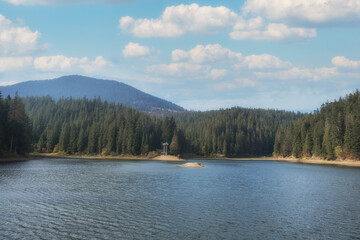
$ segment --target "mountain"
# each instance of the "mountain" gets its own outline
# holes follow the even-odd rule
[[[17,92],[20,97],[39,96],[44,96],[49,95],[55,99],[66,98],[71,97],[76,99],[85,97],[90,99],[98,97],[109,102],[114,102],[126,105],[145,112],[162,114],[163,113],[185,111],[182,107],[163,99],[152,96],[126,84],[111,80],[103,80],[77,75],[70,75],[51,80],[28,81],[8,86],[0,87],[0,90],[3,96],[9,95],[13,97]]]

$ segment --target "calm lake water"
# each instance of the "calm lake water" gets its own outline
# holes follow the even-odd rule
[[[200,169],[189,169],[176,167],[176,163],[144,161],[112,161],[57,159],[46,159],[15,163],[0,163],[0,239],[360,239],[360,169],[329,166],[322,166],[266,161],[229,161],[201,160],[207,167]]]

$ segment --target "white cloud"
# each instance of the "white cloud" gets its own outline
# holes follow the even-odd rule
[[[148,55],[150,53],[150,49],[146,46],[141,46],[141,45],[137,43],[129,42],[125,47],[122,53],[124,57],[135,57]]]
[[[112,65],[105,59],[101,56],[96,57],[96,59],[92,61],[85,57],[84,58],[68,57],[61,55],[56,56],[45,56],[39,57],[34,60],[34,68],[38,70],[45,71],[65,72],[74,71],[83,71],[87,73],[91,73],[100,70],[106,66]]]
[[[38,40],[41,34],[37,31],[32,31],[27,27],[20,27],[15,24],[0,14],[0,51],[5,55],[20,55],[29,53],[37,50],[43,47],[38,45]]]
[[[188,51],[186,51],[179,49],[172,51],[172,61],[176,62],[185,61],[192,63],[217,63],[215,64],[223,63],[231,65],[237,69],[242,68],[256,69],[275,68],[289,68],[291,65],[291,63],[287,61],[282,61],[278,58],[274,56],[267,54],[244,56],[238,52],[234,52],[227,48],[222,47],[220,44],[211,44],[207,45],[198,45]]]
[[[263,54],[259,55],[250,55],[245,57],[243,62],[239,65],[243,65],[251,69],[256,69],[275,68],[289,68],[291,65],[291,63],[287,61],[282,61],[277,57],[267,54]]]
[[[75,66],[83,65],[89,62],[88,58],[82,58],[66,57],[62,55],[57,55],[59,56],[45,56],[39,57],[34,60],[34,67],[39,70],[46,71],[61,71],[68,70],[72,68],[75,68]]]
[[[254,87],[258,85],[257,83],[247,78],[239,78],[232,81],[228,81],[217,83],[211,84],[210,87],[214,90],[219,91],[228,90],[232,90],[236,89],[240,87]]]
[[[216,79],[221,77],[227,74],[227,70],[223,69],[215,69],[205,65],[188,63],[173,63],[169,64],[164,64],[148,66],[146,69],[147,72],[156,75],[168,76],[178,78],[186,77],[192,79]]]
[[[5,72],[14,71],[22,69],[29,67],[33,66],[32,65],[33,58],[28,56],[26,57],[1,57],[0,60],[0,72]]]
[[[131,17],[127,16],[120,19],[119,26],[124,32],[128,32],[137,37],[143,38],[158,37],[177,37],[187,33],[196,34],[203,33],[210,34],[222,32],[235,23],[239,17],[236,13],[227,8],[222,6],[218,7],[204,6],[200,6],[194,3],[195,4],[187,5],[182,4],[180,5],[167,7],[159,18],[155,19],[134,19]]]
[[[172,51],[172,60],[175,61],[189,60],[196,63],[211,62],[217,62],[227,60],[236,61],[240,61],[242,57],[242,53],[237,53],[223,47],[219,44],[211,44],[207,45],[198,45],[190,50],[186,51],[179,49]]]
[[[257,17],[247,20],[240,19],[233,27],[234,31],[229,34],[232,39],[239,40],[244,40],[248,39],[253,40],[276,40],[278,41],[283,40],[291,41],[315,37],[317,34],[316,29],[312,28],[308,28],[288,27],[287,25],[280,23],[268,23],[267,25],[261,17]]]
[[[260,16],[246,20],[230,9],[223,6],[218,7],[204,6],[200,6],[196,3],[189,5],[180,5],[167,7],[159,18],[153,19],[144,18],[142,19],[135,19],[129,16],[122,17],[119,22],[119,27],[124,32],[132,34],[136,37],[142,38],[161,37],[167,38],[172,37],[178,37],[187,34],[211,34],[223,32],[232,27],[233,31],[229,34],[231,38],[237,40],[243,40],[247,39],[254,40],[265,40],[270,41],[274,40],[281,41],[295,41],[315,37],[317,34],[316,29],[312,28],[290,27],[283,23],[267,22]]]
[[[356,68],[360,67],[360,61],[355,61],[348,59],[343,56],[337,56],[333,58],[332,59],[332,64],[337,67],[348,68]]]
[[[107,60],[102,56],[97,56],[95,60],[91,61],[90,60],[87,64],[81,65],[80,64],[80,68],[84,70],[87,73],[96,73],[101,70],[105,68],[105,67],[112,66],[112,63]]]
[[[85,57],[84,58],[68,57],[61,55],[56,56],[45,56],[34,58],[30,56],[20,57],[0,57],[0,73],[12,72],[27,69],[31,69],[43,72],[60,72],[67,73],[71,72],[75,73],[79,72],[88,73],[95,73],[100,70],[108,66],[111,66],[111,63],[101,56],[96,57],[93,61]]]
[[[320,80],[338,76],[339,74],[336,69],[337,68],[329,68],[325,67],[312,69],[295,67],[288,70],[273,72],[256,72],[255,75],[260,78],[268,78],[281,80],[285,80],[304,79],[310,81],[318,81]]]
[[[291,22],[295,23],[299,22],[312,23],[325,23],[334,21],[347,22],[347,21],[352,22],[360,20],[360,0],[286,0],[288,1],[280,0],[247,0],[243,7],[243,13],[264,16],[268,19],[273,20]]]
[[[228,71],[225,69],[211,69],[208,75],[207,75],[209,78],[216,79],[220,78],[228,74]]]
[[[8,2],[15,5],[46,5],[65,4],[69,4],[88,3],[100,3],[113,4],[122,3],[131,2],[131,0],[2,0]]]

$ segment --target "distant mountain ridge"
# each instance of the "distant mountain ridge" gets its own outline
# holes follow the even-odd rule
[[[66,98],[71,97],[76,99],[85,97],[90,99],[98,97],[109,102],[113,102],[123,104],[134,108],[141,111],[152,113],[163,113],[184,111],[183,108],[169,101],[150,95],[124,83],[112,80],[103,80],[77,75],[71,75],[49,80],[40,80],[23,82],[13,85],[0,87],[0,90],[3,96],[14,96],[18,92],[19,97],[38,96],[44,96],[48,95],[57,100],[61,98]]]

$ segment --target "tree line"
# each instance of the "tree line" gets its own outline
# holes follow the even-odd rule
[[[274,155],[286,157],[291,155],[298,158],[303,157],[316,157],[329,160],[340,159],[360,159],[360,94],[358,90],[357,91],[331,103],[327,102],[321,106],[320,110],[316,110],[313,114],[308,114],[286,126],[281,127],[275,135]]]
[[[282,125],[287,125],[294,120],[299,118],[303,115],[297,113],[275,110],[253,109],[234,107],[229,109],[225,109],[203,112],[186,112],[175,115],[176,122],[185,129],[187,152],[195,153],[206,156],[219,154],[232,157],[241,156],[258,156],[271,155],[273,152],[274,140],[277,129]]]
[[[105,101],[98,99],[73,99],[71,98],[55,101],[49,96],[45,97],[30,97],[22,99],[26,108],[32,123],[32,136],[33,150],[39,152],[64,152],[70,154],[78,153],[89,154],[101,154],[105,155],[112,154],[141,155],[161,148],[163,142],[173,143],[170,146],[173,154],[178,154],[182,151],[184,142],[182,130],[177,128],[174,118],[167,118],[161,119],[122,105]]]
[[[17,95],[12,99],[11,97],[3,98],[0,91],[0,156],[8,154],[23,154],[31,150],[31,132],[30,121],[25,111],[24,106],[21,100]]]
[[[55,101],[50,96],[21,98],[16,95],[13,99],[0,97],[0,154],[13,153],[23,154],[30,151],[41,152],[62,152],[70,154],[83,154],[144,155],[162,148],[162,143],[168,142],[171,154],[193,153],[206,156],[220,154],[231,157],[240,156],[262,156],[267,155],[305,157],[320,157],[325,159],[346,158],[360,158],[360,95],[358,91],[332,103],[326,103],[312,114],[305,114],[275,110],[249,109],[237,107],[205,112],[184,112],[165,117],[152,116],[122,105],[96,99],[76,99],[68,98]]]
[[[21,99],[17,96],[14,101],[22,106],[22,112],[26,119],[26,135],[16,139],[25,139],[29,146],[21,152],[31,151],[51,153],[56,152],[62,152],[70,154],[109,154],[144,155],[162,148],[162,143],[169,142],[170,153],[177,155],[186,152],[207,156],[219,153],[228,156],[245,156],[268,155],[273,152],[275,133],[281,124],[287,124],[300,117],[300,113],[292,113],[283,111],[239,108],[234,108],[223,110],[203,112],[186,112],[166,117],[160,117],[152,116],[122,105],[96,99],[76,99],[68,98],[55,101],[48,95],[47,97],[29,97]],[[20,133],[22,128],[16,128]],[[28,114],[27,118],[24,108]]]

